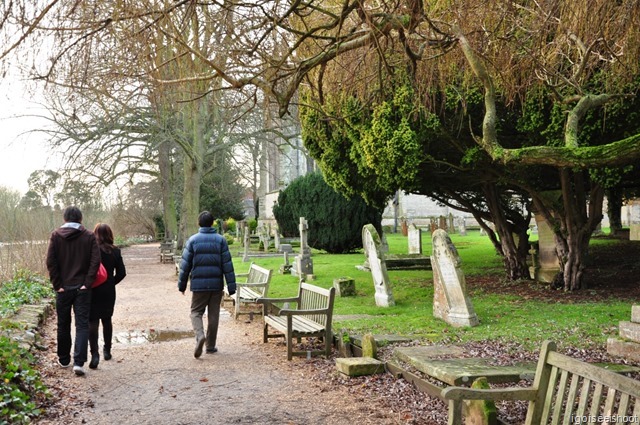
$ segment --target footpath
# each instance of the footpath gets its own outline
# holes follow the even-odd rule
[[[267,344],[262,343],[262,327],[258,316],[249,324],[243,319],[236,321],[223,309],[221,316],[217,347],[219,353],[205,354],[197,360],[193,355],[195,344],[189,316],[190,294],[181,295],[177,289],[174,265],[160,263],[158,244],[132,246],[122,251],[128,275],[117,287],[117,302],[113,320],[115,338],[110,362],[101,358],[98,369],[92,370],[85,363],[85,377],[76,377],[70,369],[61,369],[56,365],[55,314],[49,318],[43,328],[46,351],[42,359],[45,384],[52,389],[54,403],[39,424],[53,425],[70,424],[106,425],[119,424],[137,425],[146,424],[355,424],[391,424],[399,423],[377,407],[375,402],[354,398],[345,388],[328,385],[310,377],[311,371],[306,359],[286,360],[286,347],[271,341]]]

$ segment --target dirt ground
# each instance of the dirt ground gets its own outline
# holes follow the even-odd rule
[[[192,335],[189,315],[190,295],[183,296],[177,290],[174,266],[158,263],[158,245],[139,245],[124,249],[123,253],[128,275],[118,286],[116,309],[114,316],[114,332],[119,338],[112,348],[113,360],[101,360],[98,368],[91,371],[85,363],[87,375],[77,378],[70,369],[61,369],[56,365],[55,344],[55,317],[48,320],[44,330],[46,350],[42,368],[45,384],[51,388],[54,396],[40,424],[161,424],[375,424],[401,423],[393,413],[381,411],[374,400],[353,399],[344,388],[308,379],[304,358],[286,361],[286,348],[273,340],[263,345],[260,321],[256,319],[251,323],[233,320],[225,310],[222,314],[217,345],[219,352],[194,359],[195,339]],[[159,341],[148,342],[143,335],[160,334]]]

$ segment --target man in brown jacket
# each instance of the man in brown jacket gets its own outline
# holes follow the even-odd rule
[[[73,308],[75,323],[75,342],[73,358],[74,363],[73,370],[76,375],[81,376],[85,374],[83,366],[87,359],[87,354],[91,292],[91,285],[95,279],[100,262],[100,251],[95,236],[82,225],[82,213],[77,207],[71,206],[65,209],[63,214],[64,224],[59,228],[52,232],[48,248],[46,262],[53,288],[56,292],[57,334],[57,349],[58,361],[61,367],[66,368],[71,365],[71,312]]]

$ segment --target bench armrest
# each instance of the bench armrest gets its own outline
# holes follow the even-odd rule
[[[282,302],[298,302],[300,298],[296,297],[292,297],[294,298],[260,298],[256,300],[256,303],[267,304],[272,304]]]
[[[246,273],[235,273],[235,276],[238,277],[246,277],[250,274],[248,272]]]
[[[252,283],[236,282],[236,286],[238,287],[242,286],[243,287],[263,287],[268,285],[268,282],[256,283]]]
[[[535,400],[537,394],[537,390],[529,387],[527,388],[515,387],[492,389],[475,389],[464,387],[447,387],[442,392],[442,397],[446,400],[488,400],[492,401],[507,400]]]
[[[279,315],[282,316],[306,315],[313,314],[328,314],[329,310],[329,309],[325,308],[323,309],[309,309],[305,310],[289,309],[283,309],[279,311]]]

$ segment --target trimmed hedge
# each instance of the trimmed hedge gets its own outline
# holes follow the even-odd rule
[[[380,232],[380,225],[382,217],[382,211],[367,205],[361,197],[354,197],[349,199],[338,193],[325,182],[321,174],[317,173],[311,173],[294,180],[286,189],[280,192],[277,203],[273,208],[273,212],[281,233],[286,237],[294,237],[299,236],[299,217],[305,217],[309,226],[308,233],[308,244],[313,248],[326,251],[330,253],[345,253],[352,252],[362,247],[362,228],[365,224],[372,223]]]

